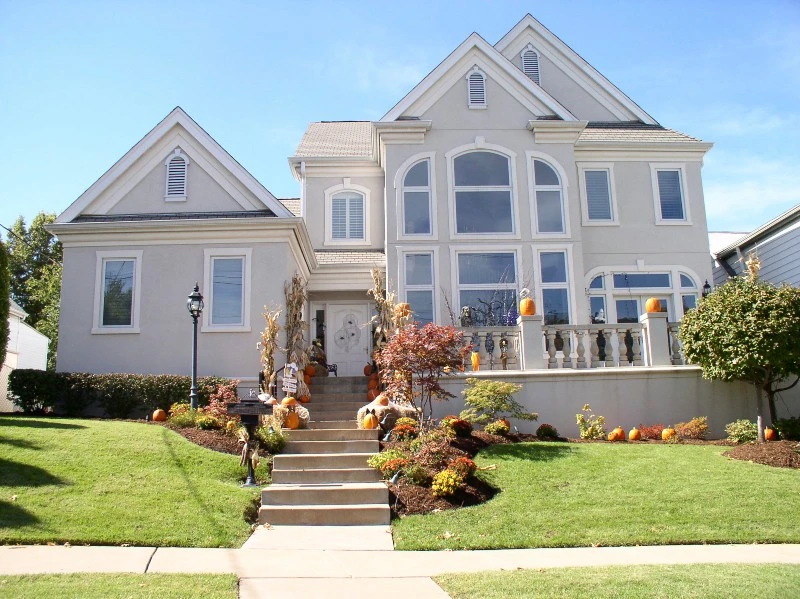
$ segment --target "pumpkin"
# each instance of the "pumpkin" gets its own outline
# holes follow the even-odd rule
[[[674,428],[671,427],[667,427],[662,430],[661,436],[663,441],[669,440],[675,437],[676,436],[676,432]]]
[[[609,441],[625,441],[625,433],[622,427],[617,426],[609,435]]]
[[[371,377],[370,378],[368,382],[368,390],[375,389],[379,388],[379,382],[378,380]]]
[[[284,423],[285,427],[293,430],[298,429],[300,424],[300,420],[298,415],[295,411],[290,411],[287,415]]]
[[[474,350],[471,354],[471,358],[472,370],[475,371],[479,371],[480,365],[480,357],[479,352],[475,351]]]
[[[532,316],[536,314],[536,308],[534,300],[530,297],[524,297],[520,302],[520,314],[527,316]]]
[[[364,367],[363,371],[365,376],[369,376],[374,372],[372,364],[368,364]]]
[[[367,395],[370,402],[376,399],[380,393],[381,392],[377,389],[370,389]]]
[[[634,428],[629,431],[628,437],[630,441],[637,441],[641,440],[641,433],[638,428]]]
[[[374,413],[370,412],[365,415],[363,422],[363,429],[375,429],[379,427],[379,422],[377,417]]]
[[[646,301],[645,305],[645,309],[647,313],[654,313],[661,312],[661,301],[657,298],[651,297]]]
[[[394,314],[395,318],[403,318],[408,317],[411,313],[411,309],[409,303],[397,303],[394,308]]]
[[[388,406],[389,404],[389,398],[383,393],[378,394],[372,403],[375,404],[382,406]]]
[[[306,366],[304,370],[304,374],[308,376],[314,376],[316,372],[316,367],[310,364]]]
[[[773,428],[769,428],[769,427],[764,429],[764,436],[766,441],[773,441],[777,440],[778,436],[777,431]],[[155,421],[155,416],[154,419]]]
[[[310,401],[310,396],[308,395],[303,395],[298,398],[298,401],[303,404],[311,402]]]
[[[159,422],[166,421],[167,417],[167,416],[166,412],[162,409],[157,409],[153,412],[152,416],[152,420],[155,421]]]
[[[307,386],[311,384],[311,379],[312,377],[308,374],[304,374],[304,381]]]
[[[293,396],[287,396],[281,400],[281,405],[285,407],[297,405],[297,399]]]

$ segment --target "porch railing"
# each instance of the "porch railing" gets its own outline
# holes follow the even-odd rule
[[[685,362],[682,345],[680,342],[678,333],[680,326],[680,322],[669,322],[667,326],[671,361],[672,365],[683,365]]]
[[[603,324],[601,325],[547,325],[542,327],[548,369],[567,368],[590,368],[632,366],[643,366],[641,341],[643,328],[641,324]]]
[[[480,365],[479,370],[520,370],[520,341],[519,328],[512,326],[493,326],[491,327],[463,327],[464,341],[472,346],[472,351],[478,351],[480,359]],[[469,354],[466,359],[466,370],[471,370]]]

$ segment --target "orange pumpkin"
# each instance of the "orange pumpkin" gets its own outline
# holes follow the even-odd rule
[[[167,417],[167,416],[166,412],[162,409],[157,409],[153,412],[152,416],[152,420],[155,421],[159,422],[166,421]]]
[[[316,367],[310,364],[306,366],[304,370],[304,374],[308,376],[314,376],[316,371]]]
[[[293,396],[287,396],[281,400],[281,405],[285,407],[297,405],[297,399]]]
[[[379,388],[379,381],[375,378],[370,377],[369,381],[368,382],[368,390],[375,389]]]
[[[308,374],[304,374],[304,381],[307,386],[311,384],[311,379],[312,377]]]
[[[370,376],[374,372],[372,364],[368,364],[364,367],[363,371],[365,376]]]
[[[609,441],[625,441],[625,433],[622,428],[618,426],[610,433],[608,437]]]
[[[363,420],[363,429],[374,429],[378,428],[379,424],[378,419],[376,415],[370,412],[371,413],[366,414]]]
[[[637,441],[641,440],[641,433],[638,428],[634,428],[629,431],[628,437],[630,441]]]
[[[676,432],[674,428],[670,427],[667,427],[663,429],[661,434],[662,440],[666,441],[671,439],[675,437],[676,436]]]
[[[776,430],[773,428],[765,428],[764,432],[764,436],[766,441],[774,441],[778,439],[778,435]],[[155,421],[155,416],[154,419]]]
[[[369,401],[372,401],[376,399],[380,393],[381,392],[377,389],[370,389],[368,392],[367,396]]]
[[[645,305],[645,309],[647,313],[652,313],[661,312],[661,301],[657,298],[651,297],[646,301]]]
[[[520,315],[531,316],[536,314],[536,308],[534,300],[530,297],[524,297],[520,302]]]
[[[300,422],[299,416],[296,412],[292,411],[287,414],[284,423],[285,427],[294,430],[299,428]]]
[[[389,400],[387,396],[383,393],[380,393],[373,401],[372,403],[375,404],[382,406],[388,406],[389,404]]]
[[[474,350],[471,354],[471,358],[472,370],[475,371],[479,371],[480,365],[480,357],[479,352],[475,351]]]
[[[303,395],[298,398],[298,401],[303,404],[311,402],[310,401],[310,396],[308,395]]]
[[[409,303],[397,303],[394,308],[394,314],[395,318],[403,318],[408,317],[411,313],[411,309]]]

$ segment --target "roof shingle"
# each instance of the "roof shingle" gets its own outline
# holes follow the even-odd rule
[[[323,250],[321,251],[315,251],[317,262],[321,265],[352,264],[371,264],[377,266],[385,266],[385,256],[382,251],[370,250]]]
[[[691,142],[697,142],[701,140],[673,130],[665,128],[659,125],[652,125],[640,123],[618,122],[589,122],[579,137],[578,142],[658,143]]]
[[[371,121],[342,121],[340,122],[315,122],[310,124],[296,150],[295,155],[299,157],[338,157],[369,158],[373,157],[373,129]]]

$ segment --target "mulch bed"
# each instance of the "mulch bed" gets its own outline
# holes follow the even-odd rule
[[[202,430],[194,428],[190,428],[168,427],[170,428],[190,441],[203,447],[223,453],[240,455],[242,450],[242,445],[239,443],[237,438],[220,430]]]
[[[734,459],[748,461],[775,467],[790,468],[800,468],[800,443],[793,441],[775,441],[764,443],[747,443],[739,445],[724,453],[723,455]]]

